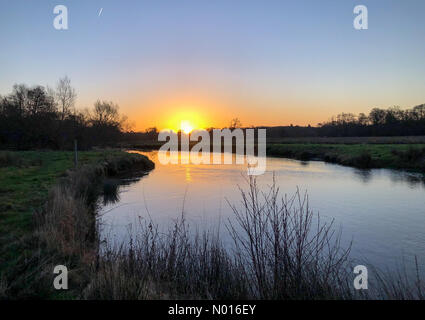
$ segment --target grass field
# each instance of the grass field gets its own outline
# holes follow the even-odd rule
[[[34,229],[34,213],[40,211],[47,200],[49,192],[61,177],[65,177],[74,166],[74,152],[48,151],[24,151],[20,152],[0,151],[0,292],[2,282],[10,280],[10,275],[25,258],[33,255],[35,246],[28,246],[28,241],[23,240],[32,237]],[[86,165],[101,165],[105,163],[112,163],[112,159],[127,159],[131,156],[125,152],[114,150],[78,152],[78,164],[80,168]]]
[[[285,157],[303,160],[321,160],[340,164],[362,168],[385,168],[400,169],[425,172],[425,144],[326,144],[304,143],[297,143],[285,144],[277,143],[275,144],[269,144],[267,148],[267,155],[272,156]]]
[[[285,144],[292,143],[304,143],[327,144],[391,144],[425,144],[425,136],[372,136],[368,137],[296,137],[274,138],[268,138],[267,142],[272,144],[277,143]]]
[[[267,155],[270,156],[291,158],[301,160],[319,160],[362,168],[383,168],[400,169],[421,172],[425,172],[425,136],[397,136],[393,137],[312,137],[290,138],[267,138]],[[147,142],[143,141],[137,144],[125,144],[121,145],[130,148],[145,150],[156,150],[160,148],[163,143],[156,141]],[[197,143],[192,142],[191,146]]]
[[[5,234],[6,237],[17,236],[27,231],[31,223],[31,217],[34,210],[42,205],[46,198],[48,191],[57,179],[65,174],[67,170],[75,167],[73,162],[74,156],[73,152],[56,152],[52,151],[46,152],[33,151],[13,152],[6,152],[2,151],[0,155],[0,237],[1,240]],[[116,151],[101,152],[79,152],[79,165],[95,163],[113,156],[117,156],[122,152]]]

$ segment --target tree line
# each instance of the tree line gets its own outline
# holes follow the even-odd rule
[[[392,107],[385,109],[377,108],[373,108],[368,115],[361,113],[357,115],[350,113],[342,113],[332,118],[327,122],[318,125],[318,134],[321,136],[392,136],[425,135],[425,104],[421,104],[410,109],[403,110],[399,107]]]
[[[5,96],[0,96],[0,146],[4,149],[33,149],[38,148],[61,149],[72,149],[75,139],[81,149],[87,149],[94,145],[111,145],[120,139],[122,132],[127,124],[126,118],[120,115],[118,105],[108,101],[96,101],[92,109],[76,110],[75,103],[77,95],[68,77],[64,77],[58,81],[55,88],[44,87],[39,85],[32,87],[22,84],[15,84],[11,93]]]
[[[314,127],[309,125],[305,126],[289,125],[291,126],[262,127],[267,129],[267,138],[298,137],[355,137],[378,136],[412,136],[425,135],[425,104],[421,104],[410,109],[403,110],[399,107],[391,107],[386,109],[378,108],[373,108],[367,116],[365,113],[356,114],[350,113],[342,113],[333,117],[328,121],[321,123]]]
[[[132,132],[125,116],[120,115],[118,105],[112,102],[98,100],[91,109],[86,108],[80,109],[74,108],[77,95],[68,76],[59,80],[54,88],[44,87],[39,85],[32,87],[22,84],[14,85],[11,93],[5,96],[0,96],[0,149],[38,149],[43,148],[64,150],[73,148],[74,140],[78,140],[79,149],[88,149],[93,146],[114,146],[118,142],[128,142],[133,143],[147,141],[153,141],[157,142],[158,132],[157,128],[150,128],[142,132]],[[328,121],[314,126],[293,126],[261,127],[267,129],[267,138],[294,137],[327,137],[372,136],[396,136],[425,135],[425,103],[403,111],[400,107],[391,107],[386,109],[376,108],[372,109],[368,115],[363,114],[342,113],[333,117]],[[236,118],[230,122],[229,128],[243,127],[240,120]]]

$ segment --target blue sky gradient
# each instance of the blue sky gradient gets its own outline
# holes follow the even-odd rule
[[[101,1],[65,0],[48,1],[0,0],[0,94],[7,94],[15,83],[54,85],[58,78],[68,74],[78,92],[78,107],[90,107],[97,98],[116,101],[129,117],[135,119],[137,130],[154,125],[163,126],[162,119],[174,109],[198,112],[207,124],[219,126],[235,115],[240,117],[245,125],[316,124],[339,112],[368,112],[373,106],[386,107],[394,105],[409,107],[425,102],[425,0],[400,0],[252,1],[248,0],[182,1]],[[369,29],[360,31],[353,29],[353,8],[360,4],[367,5],[369,13]],[[69,30],[59,31],[53,28],[53,7],[59,4],[68,6]]]

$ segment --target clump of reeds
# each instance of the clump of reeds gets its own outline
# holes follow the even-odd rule
[[[103,205],[106,205],[110,203],[114,203],[118,202],[120,198],[119,194],[120,180],[116,179],[106,179],[103,183]]]
[[[236,223],[231,223],[229,229],[236,247],[235,252],[239,265],[244,267],[244,271],[251,280],[251,295],[256,298],[265,299],[292,299],[343,298],[350,294],[350,290],[347,284],[348,256],[351,247],[343,249],[340,244],[341,234],[336,232],[333,226],[333,220],[327,223],[321,220],[319,215],[313,213],[309,206],[307,193],[302,195],[298,189],[292,197],[282,197],[274,180],[270,188],[265,192],[260,192],[255,179],[250,178],[248,191],[241,190],[242,198],[242,207],[231,205],[236,218]]]
[[[8,285],[7,286],[7,281],[4,276],[1,276],[0,279],[0,300],[8,298],[7,297],[6,293],[7,289]]]
[[[417,258],[416,255],[414,259],[415,265],[415,274],[409,273],[407,272],[405,264],[399,266],[393,271],[388,270],[384,271],[372,266],[371,266],[370,271],[373,275],[371,281],[369,296],[376,299],[397,300],[425,300],[425,284],[421,277]]]
[[[43,214],[39,214],[36,220],[38,225],[37,232],[44,242],[51,248],[55,248],[65,255],[73,255],[75,254],[82,255],[89,245],[86,245],[96,237],[93,233],[97,230],[94,227],[95,217],[86,204],[85,198],[75,197],[75,190],[71,189],[69,185],[59,184],[50,191],[48,200]]]
[[[130,170],[135,163],[142,162],[143,166],[147,163],[145,157],[139,155],[127,154],[123,157],[108,159],[102,164],[81,166],[78,170],[68,172],[68,175],[61,180],[51,189],[44,209],[34,216],[37,227],[37,233],[41,240],[45,244],[50,248],[54,248],[65,256],[73,256],[77,255],[84,261],[87,255],[96,256],[97,244],[97,224],[95,212],[97,199],[102,192],[102,182],[108,174],[117,174],[126,170]]]
[[[370,153],[366,151],[364,151],[358,156],[352,159],[352,165],[356,167],[365,169],[369,168],[373,166],[373,159]]]
[[[134,171],[141,170],[146,171],[154,169],[154,163],[145,156],[140,154],[128,153],[125,157],[115,158],[107,160],[105,166],[107,175],[113,176],[129,169],[134,172]]]

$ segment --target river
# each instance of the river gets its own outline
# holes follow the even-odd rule
[[[360,261],[365,261],[383,270],[393,270],[405,266],[409,274],[415,273],[414,257],[417,257],[421,274],[424,275],[425,263],[425,186],[423,177],[417,174],[384,169],[363,170],[317,161],[304,162],[290,159],[267,157],[267,173],[258,177],[259,185],[265,187],[271,183],[274,173],[278,185],[283,194],[293,195],[297,188],[309,194],[309,204],[312,210],[320,213],[321,217],[328,220],[334,219],[334,228],[342,230],[342,244],[347,245],[352,241],[351,257]],[[149,217],[160,225],[166,226],[184,212],[187,220],[191,226],[207,228],[223,224],[234,216],[228,202],[237,204],[241,201],[241,195],[237,185],[246,188],[246,169],[241,165],[195,165],[191,164],[163,165],[158,161],[157,152],[141,152],[155,162],[156,168],[141,179],[120,186],[118,202],[103,205],[101,209],[102,237],[117,241],[125,241],[129,225],[135,223],[139,217]],[[222,232],[226,234],[226,228],[221,228]]]

